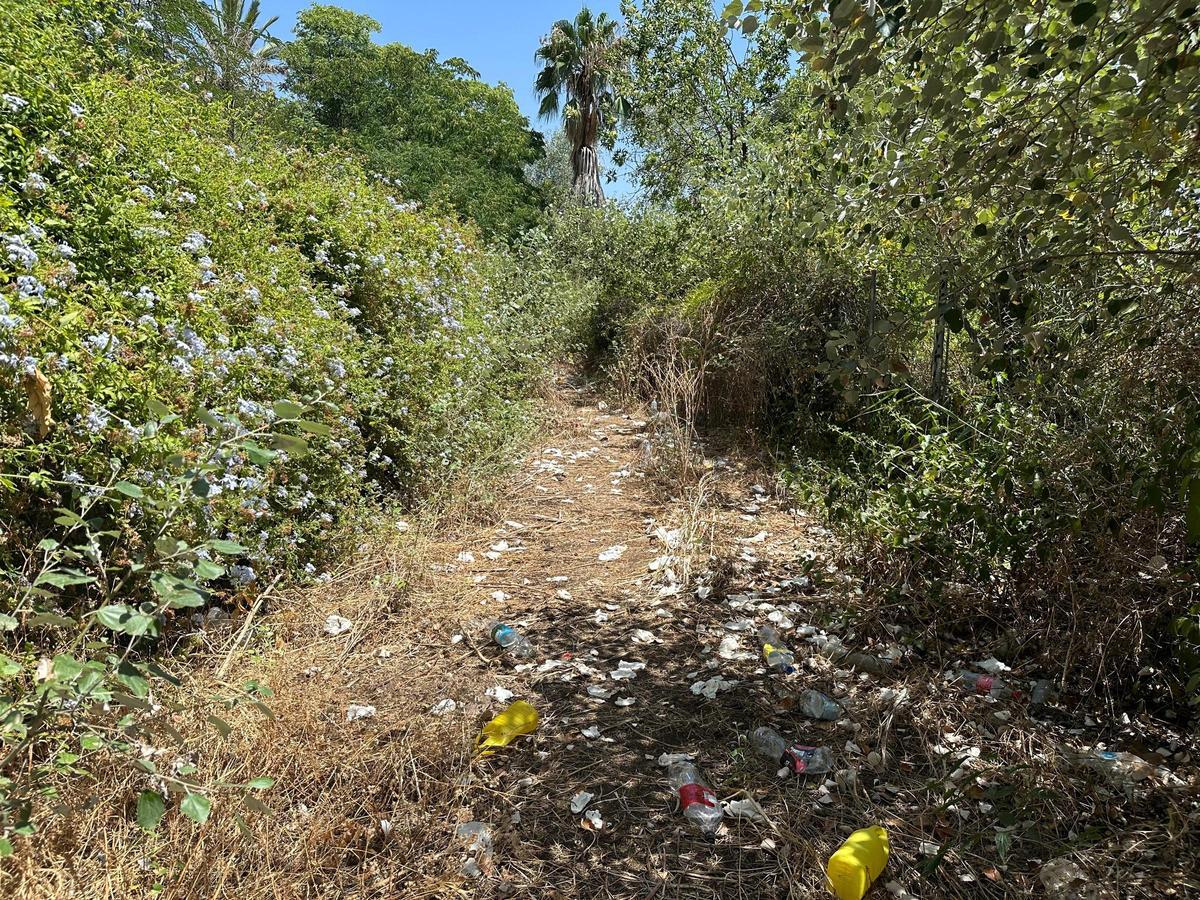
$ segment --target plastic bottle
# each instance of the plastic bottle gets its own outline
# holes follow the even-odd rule
[[[992,676],[974,673],[966,670],[960,670],[952,677],[953,681],[976,693],[989,695],[997,699],[1018,698],[1022,697],[1022,692],[1013,689],[1005,682]]]
[[[714,837],[722,819],[723,812],[715,793],[703,780],[695,765],[687,761],[680,761],[671,764],[668,770],[669,783],[679,798],[680,808],[686,818],[695,824],[706,837]]]
[[[827,887],[841,900],[861,900],[876,879],[881,875],[889,857],[890,849],[887,831],[879,826],[872,826],[853,833],[831,857],[827,866]]]
[[[1112,783],[1117,785],[1142,781],[1154,773],[1156,767],[1140,757],[1128,752],[1099,750],[1093,749],[1075,757],[1079,763],[1103,775]]]
[[[503,649],[518,657],[524,658],[533,655],[533,648],[528,639],[511,626],[497,621],[489,627],[489,633],[493,641]]]
[[[776,672],[785,673],[794,672],[794,655],[786,646],[782,636],[773,626],[767,625],[761,628],[759,632],[759,639],[763,646],[763,656],[769,668]]]
[[[751,745],[756,752],[786,768],[795,774],[826,774],[834,768],[834,758],[828,749],[788,743],[785,738],[773,729],[764,726],[757,729],[750,736]]]
[[[841,717],[843,711],[841,705],[824,693],[812,689],[808,689],[801,692],[797,697],[796,709],[813,719],[829,721],[834,721]]]

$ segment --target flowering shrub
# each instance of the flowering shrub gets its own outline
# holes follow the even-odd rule
[[[0,35],[0,322],[0,635],[0,738],[6,758],[0,784],[0,827],[6,835],[32,830],[29,804],[44,766],[78,767],[87,751],[128,750],[154,779],[138,810],[161,815],[167,792],[182,793],[184,812],[201,822],[210,805],[186,762],[164,775],[139,748],[152,745],[157,642],[207,621],[210,611],[263,580],[264,571],[316,574],[352,524],[386,494],[410,499],[506,444],[523,420],[523,399],[570,332],[566,316],[587,305],[579,288],[556,290],[552,272],[522,280],[514,255],[480,248],[473,228],[421,211],[346,154],[288,147],[273,100],[237,107],[198,88],[138,47],[148,34],[109,3],[6,3],[6,28]]]

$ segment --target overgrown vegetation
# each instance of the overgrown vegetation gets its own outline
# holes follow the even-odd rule
[[[0,366],[6,386],[0,398],[0,555],[4,779],[0,784],[0,852],[10,852],[12,836],[32,833],[46,808],[38,794],[54,771],[88,772],[91,758],[123,753],[152,777],[138,814],[150,826],[178,794],[184,815],[206,819],[212,795],[189,764],[162,771],[138,749],[172,741],[169,716],[154,716],[158,688],[175,667],[161,651],[185,648],[187,635],[228,604],[263,590],[271,573],[313,578],[342,553],[353,530],[395,499],[416,503],[459,475],[494,463],[527,420],[525,398],[541,383],[548,362],[566,350],[589,295],[540,265],[537,249],[485,249],[473,225],[424,211],[351,154],[289,144],[290,113],[267,95],[222,92],[204,73],[167,63],[156,22],[117,3],[85,0],[71,4],[8,3],[0,40],[3,79],[0,210]],[[248,683],[223,703],[260,703],[259,686]]]
[[[1176,704],[1197,690],[1196,542],[1200,539],[1200,399],[1196,390],[1198,211],[1198,13],[1193,5],[1170,2],[1007,4],[732,3],[717,17],[703,0],[648,0],[629,7],[631,142],[642,151],[636,176],[669,213],[572,213],[555,224],[563,250],[577,247],[601,286],[605,326],[616,342],[615,372],[652,371],[655,354],[692,353],[705,374],[704,411],[710,422],[761,427],[795,455],[787,480],[844,528],[902,612],[944,634],[964,629],[1010,630],[1020,646],[1078,687],[1111,695],[1135,682],[1150,702]]]

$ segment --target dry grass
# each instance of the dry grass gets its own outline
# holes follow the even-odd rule
[[[220,796],[212,821],[201,830],[174,815],[153,837],[131,825],[127,806],[144,776],[113,776],[101,788],[69,787],[92,809],[39,838],[0,879],[7,896],[113,898],[301,897],[799,898],[823,895],[821,865],[848,831],[881,822],[892,832],[892,878],[921,897],[1024,897],[1037,892],[1040,861],[1070,853],[1102,888],[1095,896],[1185,896],[1197,890],[1195,767],[1171,760],[1177,776],[1190,780],[1190,789],[1144,783],[1126,792],[1066,764],[1064,749],[1101,740],[1129,747],[1132,731],[1151,742],[1179,742],[1160,722],[1088,721],[1065,704],[1034,720],[1019,704],[994,703],[942,685],[937,675],[957,659],[982,659],[989,649],[969,646],[912,654],[894,670],[878,677],[855,674],[814,655],[804,659],[797,681],[838,695],[849,714],[839,723],[812,723],[794,713],[755,659],[723,660],[714,652],[734,617],[762,618],[765,603],[800,623],[837,626],[849,645],[870,649],[891,639],[883,625],[902,624],[877,600],[860,594],[853,567],[838,564],[840,549],[821,525],[778,496],[750,493],[763,470],[738,460],[717,466],[696,446],[697,473],[706,473],[669,497],[642,464],[645,423],[597,408],[586,392],[564,388],[554,430],[507,481],[494,508],[415,524],[405,535],[386,523],[330,585],[281,597],[258,617],[249,649],[241,652],[228,669],[275,690],[271,720],[249,706],[228,715],[236,728],[225,743],[182,716],[206,772],[233,782],[268,773],[279,780],[264,796],[272,814],[244,811],[244,827],[235,820],[235,796]],[[723,798],[753,796],[766,809],[770,825],[733,820],[714,843],[704,841],[684,826],[655,761],[660,752],[692,751]],[[746,752],[745,734],[765,723],[838,754],[840,773],[820,778],[777,781],[770,767]],[[543,718],[536,734],[485,760],[472,761],[471,742],[483,722],[502,707],[483,692],[494,685],[534,704]],[[538,647],[537,664],[520,668],[484,641],[485,623],[496,617],[516,624]],[[453,826],[471,819],[489,823],[495,837],[480,878],[462,876],[463,848]],[[204,697],[236,639],[236,626],[212,643],[185,690]],[[590,831],[568,807],[577,791],[588,791],[606,824]],[[739,682],[715,701],[692,694],[691,684],[717,673]],[[703,584],[713,589],[699,601],[691,591],[672,590],[672,579],[650,562],[667,554],[676,584]],[[326,615],[339,613],[355,623],[353,633],[331,638],[321,631]],[[634,681],[608,678],[620,658],[646,664]],[[348,702],[375,704],[377,716],[345,723]],[[659,526],[680,529],[680,543],[670,551],[653,535]],[[445,697],[457,701],[455,713],[433,717],[427,710]],[[619,689],[607,702],[588,695],[588,684]],[[626,545],[615,561],[599,562],[604,548]],[[637,643],[637,630],[651,631],[656,643]],[[485,555],[500,540],[509,546],[493,559]]]

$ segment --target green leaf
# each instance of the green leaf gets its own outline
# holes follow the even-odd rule
[[[219,577],[225,573],[226,569],[222,566],[209,560],[200,559],[195,565],[194,571],[197,578],[202,581],[209,581]]]
[[[58,678],[69,681],[81,674],[83,670],[83,664],[69,655],[63,654],[59,654],[54,657],[53,664],[53,669],[54,675]]]
[[[1097,12],[1097,4],[1092,2],[1082,2],[1073,7],[1070,14],[1072,23],[1078,26],[1082,25],[1086,23],[1096,16]]]
[[[51,612],[43,612],[35,615],[30,618],[27,623],[30,627],[43,626],[49,626],[67,628],[74,628],[79,624],[75,619]]]
[[[281,419],[298,419],[304,414],[306,407],[288,400],[279,400],[274,403],[272,408],[276,416]]]
[[[33,585],[49,584],[56,587],[62,588],[74,585],[90,584],[95,582],[95,578],[74,569],[64,569],[60,571],[43,572],[35,581]]]
[[[160,421],[173,416],[173,411],[163,403],[156,399],[152,398],[147,401],[147,408],[150,414]]]
[[[208,820],[211,810],[211,803],[207,797],[197,793],[188,793],[181,803],[180,810],[184,815],[198,824],[203,825]]]
[[[218,429],[223,428],[221,421],[209,410],[201,408],[197,412],[197,417],[205,424],[213,428]]]
[[[276,782],[273,778],[266,776],[260,776],[246,783],[247,790],[264,790],[269,789],[274,786]]]
[[[323,423],[306,420],[299,420],[296,424],[302,430],[309,433],[323,436],[327,436],[331,435],[332,431],[331,427]]]
[[[136,698],[145,699],[149,694],[149,680],[143,676],[141,672],[128,662],[123,662],[118,669],[117,681],[124,685]]]
[[[23,671],[23,667],[8,657],[0,654],[0,677],[10,677]]]
[[[165,800],[158,792],[147,790],[142,792],[137,801],[137,824],[148,833],[154,831],[166,812]]]
[[[294,436],[281,433],[272,433],[269,437],[273,449],[285,451],[293,458],[301,458],[308,454],[308,446],[306,441]]]
[[[232,727],[224,720],[214,715],[207,715],[207,720],[218,732],[223,738],[228,737],[232,732]]]
[[[247,548],[233,541],[222,539],[215,539],[208,542],[207,546],[219,553],[227,555],[238,555],[246,552]]]
[[[18,619],[6,614],[0,613],[0,631],[9,631],[18,627],[20,623]]]
[[[13,844],[6,838],[0,838],[0,858],[5,858],[11,856],[14,852]]]
[[[144,491],[138,486],[126,481],[118,481],[115,485],[115,489],[120,493],[134,499],[140,499],[144,497]]]

